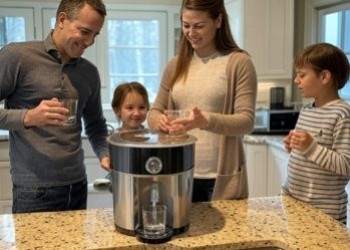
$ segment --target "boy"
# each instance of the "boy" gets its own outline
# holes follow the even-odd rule
[[[339,48],[327,43],[320,43],[307,47],[298,54],[295,59],[295,65],[297,74],[295,81],[304,98],[313,98],[314,102],[304,106],[301,111],[295,129],[288,134],[284,139],[285,148],[290,154],[288,166],[288,176],[282,192],[297,199],[311,204],[332,217],[346,224],[347,204],[348,200],[345,188],[350,178],[350,105],[340,98],[338,92],[349,79],[349,62],[346,56]]]

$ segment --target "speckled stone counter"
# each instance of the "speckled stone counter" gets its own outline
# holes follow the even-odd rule
[[[188,231],[175,237],[170,241],[164,244],[154,245],[143,244],[137,241],[134,237],[123,235],[116,231],[114,226],[112,209],[103,209],[49,213],[39,213],[10,215],[0,215],[0,249],[63,249],[67,250],[80,249],[213,249],[217,250],[226,249],[246,249],[272,246],[284,249],[332,249],[337,250],[350,249],[350,233],[346,227],[310,206],[285,196],[278,197],[258,198],[235,201],[217,201],[210,203],[203,203],[195,204],[191,210],[191,225]]]

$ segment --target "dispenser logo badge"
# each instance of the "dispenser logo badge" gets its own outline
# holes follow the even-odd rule
[[[146,161],[145,166],[145,167],[148,173],[153,174],[159,174],[162,169],[162,161],[157,157],[151,157]]]

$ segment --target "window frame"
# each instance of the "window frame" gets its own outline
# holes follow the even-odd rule
[[[21,16],[19,17],[24,17],[25,23],[25,32],[26,40],[34,40],[35,36],[34,19],[34,9],[29,7],[4,7],[0,4],[0,17],[5,17],[3,16],[10,17],[16,17]]]
[[[333,6],[319,9],[318,12],[318,35],[317,40],[318,42],[322,42],[325,40],[324,35],[325,31],[324,30],[324,16],[328,14],[339,12],[341,12],[341,15],[340,20],[338,20],[341,24],[339,28],[338,29],[338,35],[337,39],[339,44],[334,44],[337,46],[341,48],[347,56],[349,60],[350,56],[350,51],[346,51],[345,48],[344,34],[345,30],[347,30],[345,26],[344,16],[343,15],[345,10],[350,10],[350,3],[344,3],[337,5]],[[349,82],[338,92],[340,92],[340,96],[344,99],[350,101],[350,87]]]
[[[323,30],[322,32],[323,20],[322,15],[334,12],[334,10],[343,10],[344,7],[349,7],[350,5],[348,0],[310,0],[305,2],[305,15],[304,46],[306,46],[319,42],[323,41]],[[350,87],[347,86],[340,91],[341,97],[349,102],[350,100]],[[346,51],[347,55],[350,53]],[[343,44],[340,45],[343,46]]]
[[[158,61],[159,69],[158,74],[159,78],[158,85],[160,82],[162,73],[162,69],[163,69],[168,60],[168,53],[161,53],[167,50],[168,32],[166,23],[167,19],[167,13],[164,11],[139,11],[117,10],[109,10],[103,29],[101,33],[104,41],[102,46],[103,50],[104,60],[105,66],[103,72],[106,75],[102,76],[106,83],[111,84],[115,83],[109,83],[110,75],[109,68],[108,49],[109,51],[108,42],[107,32],[108,27],[107,22],[110,20],[157,20],[159,23],[159,33],[160,37],[158,47],[159,45],[159,63]],[[102,90],[102,95],[104,98],[108,98],[111,90],[107,85]],[[110,106],[110,103],[106,104]]]

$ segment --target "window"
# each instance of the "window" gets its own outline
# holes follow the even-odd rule
[[[28,40],[33,40],[34,31],[33,16],[33,9],[29,8],[9,8],[0,8],[0,48],[6,44],[12,42],[18,42]]]
[[[350,61],[350,3],[346,3],[324,8],[318,8],[318,42],[327,42],[339,47],[344,51]],[[345,86],[340,92],[340,95],[345,99],[350,100],[350,86],[349,81]]]
[[[106,72],[108,72],[107,82],[108,84],[105,89],[104,97],[108,100],[112,99],[114,89],[118,84],[128,81],[137,81],[143,83],[148,90],[150,101],[154,101],[159,85],[162,69],[167,60],[166,45],[167,41],[166,36],[166,13],[162,12],[151,12],[143,13],[127,11],[109,11],[104,28],[104,36],[107,40],[106,47],[103,52],[108,56],[108,67]]]

